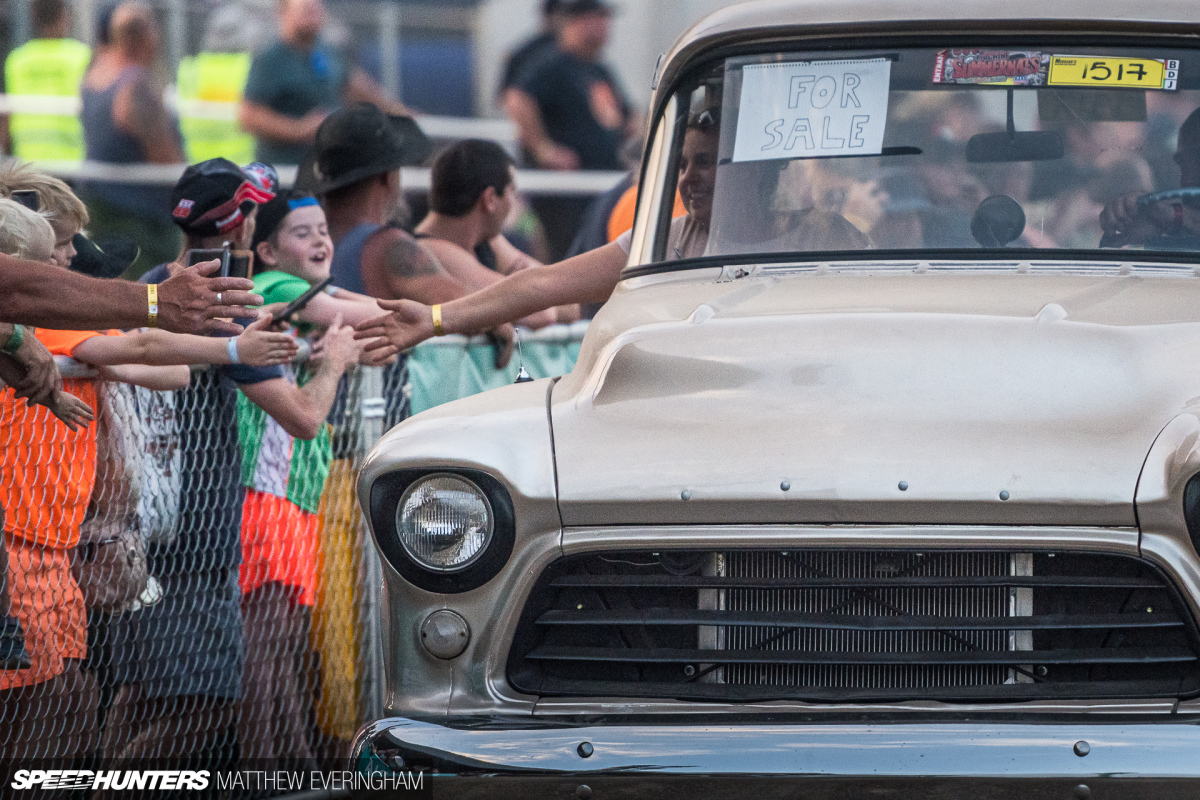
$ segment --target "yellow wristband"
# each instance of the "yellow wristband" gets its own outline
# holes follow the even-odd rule
[[[431,307],[432,315],[434,336],[445,336],[442,317],[442,304],[436,304]]]
[[[158,326],[158,315],[159,311],[158,302],[158,284],[147,284],[148,313],[148,326],[153,328]]]

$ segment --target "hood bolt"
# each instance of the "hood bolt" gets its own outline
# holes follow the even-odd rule
[[[897,488],[901,491],[907,491],[909,487],[909,483],[906,481],[900,481]]]

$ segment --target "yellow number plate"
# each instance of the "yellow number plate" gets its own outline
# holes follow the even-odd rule
[[[1175,90],[1178,85],[1179,61],[1148,59],[1079,56],[1051,56],[1047,85],[1084,87],[1088,86]]]

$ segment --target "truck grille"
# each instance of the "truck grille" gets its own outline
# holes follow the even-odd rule
[[[890,701],[921,698],[951,700],[1179,696],[1200,692],[1200,650],[1193,622],[1176,590],[1154,566],[1133,558],[1098,554],[807,550],[802,551],[626,552],[563,558],[542,575],[523,612],[508,664],[510,682],[520,691],[538,695],[650,697],[725,700]]]

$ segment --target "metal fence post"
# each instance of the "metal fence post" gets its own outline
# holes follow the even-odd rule
[[[187,43],[187,23],[184,5],[184,0],[166,0],[166,55],[170,70],[170,74],[174,76],[177,72],[181,61],[186,53]]]
[[[380,3],[378,12],[381,82],[388,96],[402,100],[402,80],[400,63],[401,49],[401,9],[399,3]]]
[[[382,717],[385,703],[386,687],[384,675],[382,616],[380,601],[382,594],[382,570],[365,517],[360,522],[361,568],[359,614],[359,662],[362,666],[359,703],[361,720],[375,720]],[[383,369],[378,367],[361,367],[360,371],[361,425],[355,462],[360,465],[370,450],[382,436],[386,407],[383,395]]]

